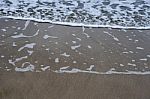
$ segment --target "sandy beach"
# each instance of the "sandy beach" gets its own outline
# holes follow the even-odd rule
[[[83,73],[71,74],[61,74],[47,72],[35,73],[7,73],[1,72],[0,77],[0,85],[1,83],[0,90],[0,95],[1,99],[128,99],[149,99],[150,95],[149,94],[150,89],[150,85],[149,83],[150,79],[149,75],[141,76],[143,75],[105,75],[87,74]]]
[[[8,19],[1,18],[0,21],[0,83],[0,99],[150,99],[150,83],[149,85],[150,78],[150,35],[149,30],[136,30],[132,29],[128,30],[120,29],[102,28],[80,27],[75,27],[59,25],[56,25],[48,23],[40,23],[31,21]]]

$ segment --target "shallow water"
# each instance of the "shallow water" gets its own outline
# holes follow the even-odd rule
[[[58,25],[47,23],[40,23],[32,21],[28,21],[9,19],[0,19],[0,34],[1,32],[0,39],[0,70],[5,71],[12,71],[25,72],[29,71],[34,72],[50,71],[58,73],[76,73],[80,72],[84,73],[105,74],[150,74],[150,48],[149,44],[150,40],[150,34],[149,30],[127,30],[121,29],[101,28],[73,27]]]
[[[3,17],[10,17],[20,19],[27,19],[45,22],[51,22],[59,24],[62,24],[83,26],[104,27],[125,28],[132,28],[149,29],[150,27],[150,1],[148,0],[51,0],[4,0],[0,0],[0,16]]]

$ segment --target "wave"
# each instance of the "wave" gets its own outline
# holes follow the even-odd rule
[[[134,29],[150,29],[150,4],[149,0],[51,0],[0,0],[0,17],[3,18],[9,18],[27,20],[31,20],[41,22],[47,22],[55,24],[67,25],[71,26],[75,26],[96,27],[108,27],[113,28]]]

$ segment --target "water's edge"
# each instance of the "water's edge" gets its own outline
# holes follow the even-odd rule
[[[78,27],[86,27],[101,28],[106,28],[121,29],[135,29],[146,30],[150,29],[150,26],[144,27],[127,27],[115,25],[114,26],[110,25],[100,25],[88,24],[78,23],[64,22],[56,22],[58,21],[54,22],[49,20],[45,20],[33,18],[27,18],[21,17],[7,16],[1,16],[0,18],[5,18],[19,20],[27,20],[34,21],[42,23],[49,23],[59,25],[69,26]]]

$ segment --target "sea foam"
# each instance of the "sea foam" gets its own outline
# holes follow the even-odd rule
[[[0,17],[3,18],[23,19],[24,20],[32,20],[40,22],[47,22],[55,24],[67,25],[72,26],[76,26],[95,27],[104,27],[115,28],[136,29],[150,29],[150,4],[149,0],[51,0],[20,0],[6,0],[0,0]],[[29,23],[27,22],[26,26]]]

